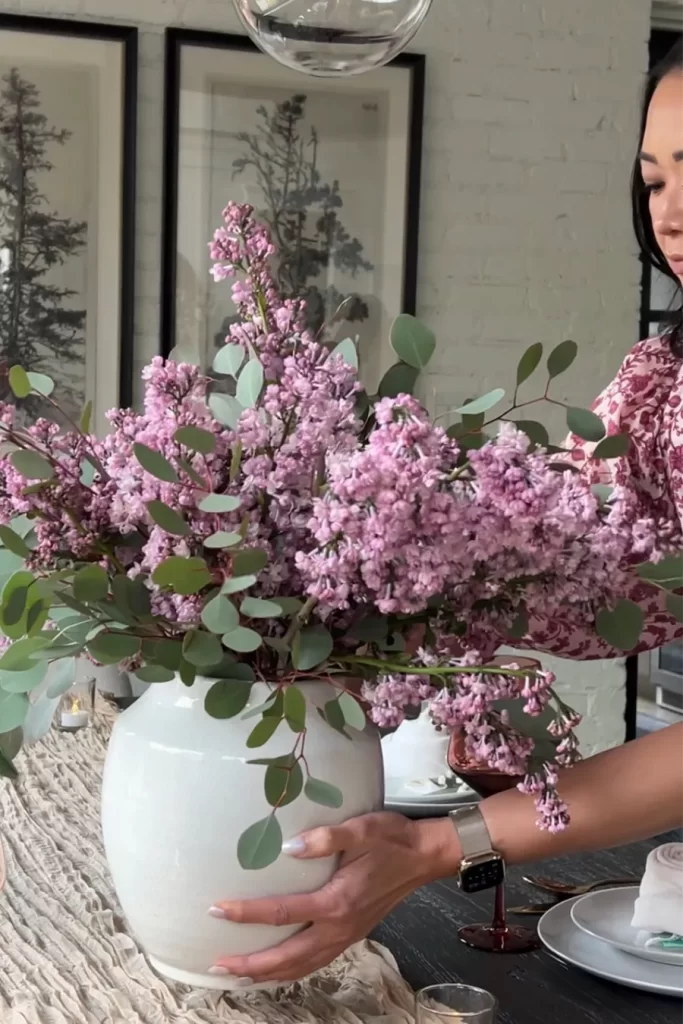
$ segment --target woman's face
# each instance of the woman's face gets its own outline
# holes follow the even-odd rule
[[[649,194],[649,206],[655,237],[673,272],[683,284],[683,70],[676,70],[667,75],[659,84],[650,103],[642,149],[640,156],[642,175]]]

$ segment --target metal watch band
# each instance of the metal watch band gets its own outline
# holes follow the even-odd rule
[[[449,816],[457,832],[461,847],[463,860],[488,854],[495,854],[490,835],[484,818],[478,805],[468,805],[450,812]]]

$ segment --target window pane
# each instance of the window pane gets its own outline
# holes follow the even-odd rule
[[[683,674],[683,645],[679,643],[665,646],[658,652],[659,656],[659,665],[662,670],[677,674]]]

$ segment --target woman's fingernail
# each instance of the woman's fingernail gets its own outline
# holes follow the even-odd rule
[[[239,988],[248,988],[254,986],[254,980],[250,978],[246,977],[240,977],[235,979],[235,986]]]
[[[282,846],[282,852],[288,856],[296,856],[305,852],[305,843],[303,839],[297,836],[296,838],[290,839],[284,842]]]
[[[214,905],[209,908],[208,915],[218,919],[227,920],[228,916],[226,912],[221,908],[215,905]]]
[[[230,973],[228,969],[224,967],[220,966],[213,966],[208,969],[208,974],[216,976],[228,976]]]

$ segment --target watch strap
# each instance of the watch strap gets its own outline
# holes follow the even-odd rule
[[[450,812],[449,817],[457,832],[461,848],[463,860],[488,854],[495,854],[493,848],[490,834],[484,818],[478,805],[467,805]]]

